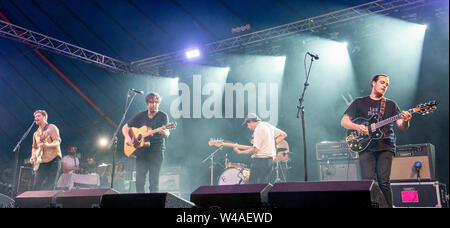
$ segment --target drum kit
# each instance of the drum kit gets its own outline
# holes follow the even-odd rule
[[[244,184],[248,184],[249,179],[251,171],[246,164],[238,163],[233,163],[229,162],[227,154],[226,153],[225,162],[225,168],[219,177],[217,185],[229,185]],[[274,173],[273,182],[286,182],[287,176],[287,172],[289,168],[288,163],[290,161],[289,154],[289,148],[287,142],[282,143],[278,144],[276,160],[275,158],[274,163],[273,169]],[[213,185],[213,171],[211,171],[211,185]],[[223,149],[219,147],[213,154],[219,150]],[[207,157],[211,159],[214,157],[213,156]]]

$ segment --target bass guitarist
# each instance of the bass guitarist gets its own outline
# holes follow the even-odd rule
[[[159,175],[164,156],[165,144],[165,140],[170,134],[169,130],[164,126],[168,124],[168,117],[166,113],[158,110],[162,99],[159,94],[152,92],[146,96],[147,110],[137,114],[123,126],[122,133],[125,138],[125,143],[131,147],[133,144],[133,137],[130,133],[130,128],[139,128],[143,126],[147,126],[157,132],[147,137],[145,141],[149,142],[150,146],[138,147],[134,153],[136,157],[136,191],[139,193],[145,193],[144,189],[147,173],[149,173],[149,188],[150,192],[159,192]]]
[[[59,134],[59,130],[54,124],[50,124],[47,122],[48,116],[46,110],[38,110],[34,112],[35,123],[39,126],[33,135],[32,154],[29,162],[34,165],[34,169],[36,172],[34,187],[35,190],[54,190],[61,167],[61,159],[62,155],[60,147],[61,139]]]
[[[396,115],[401,114],[401,118],[395,121],[397,127],[402,131],[406,131],[409,127],[412,114],[406,111],[401,111],[395,102],[384,97],[389,85],[389,79],[387,75],[381,74],[373,76],[372,83],[372,89],[370,95],[368,96],[355,99],[346,110],[341,121],[341,126],[349,130],[353,130],[365,135],[369,135],[374,129],[364,124],[359,124],[354,121],[357,118],[362,118],[369,119],[374,115],[378,115],[380,121]],[[362,179],[377,180],[379,186],[383,193],[387,204],[392,208],[392,191],[390,185],[390,180],[391,166],[395,149],[395,135],[393,129],[393,123],[381,127],[382,137],[378,139],[373,139],[367,147],[359,154]]]

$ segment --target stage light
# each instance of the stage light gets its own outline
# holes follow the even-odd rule
[[[98,144],[100,147],[106,147],[108,144],[108,140],[105,138],[101,137],[100,139],[99,137]]]
[[[187,58],[190,59],[195,58],[200,56],[200,51],[197,49],[194,49],[186,51],[186,53],[185,53]]]

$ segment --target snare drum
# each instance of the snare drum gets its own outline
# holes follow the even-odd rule
[[[247,165],[240,163],[226,163],[226,168],[238,168],[243,169],[247,168]]]
[[[232,167],[227,169],[223,172],[219,178],[218,183],[218,185],[226,185],[243,184],[247,184],[249,179],[250,174],[250,170],[246,168],[238,168]]]

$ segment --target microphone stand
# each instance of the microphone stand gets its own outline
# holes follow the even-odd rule
[[[306,80],[304,84],[304,88],[300,98],[299,99],[299,106],[298,104],[297,109],[298,107],[297,118],[301,115],[303,139],[302,137],[304,149],[304,166],[305,176],[304,178],[305,182],[308,181],[307,164],[307,149],[305,131],[304,109],[303,103],[304,101],[304,95],[306,90],[309,85],[308,81],[310,73],[311,68],[314,60],[314,56],[311,56],[311,62],[307,73],[306,74]],[[306,55],[305,53],[305,59],[306,57],[307,53]],[[306,71],[306,66],[305,69]]]
[[[17,172],[19,160],[19,156],[20,146],[23,141],[27,136],[31,130],[35,123],[34,119],[31,125],[16,145],[13,150],[13,151],[15,154],[15,164],[13,180],[13,188],[11,194],[11,198],[15,198],[15,196],[17,189],[18,181]]]
[[[113,158],[112,163],[111,182],[111,187],[112,189],[114,185],[115,165],[115,156],[117,149],[117,135],[123,123],[127,113],[137,93],[133,90],[129,90],[127,94],[127,102],[131,91],[132,95],[132,96],[129,103],[127,105],[120,122],[116,129],[108,146],[109,149],[112,150],[113,155],[112,158]]]
[[[201,162],[204,163],[209,159],[210,159],[211,163],[210,170],[211,168],[211,185],[214,185],[213,177],[214,163],[214,156],[218,151],[223,149],[223,146],[221,146],[213,152]]]

